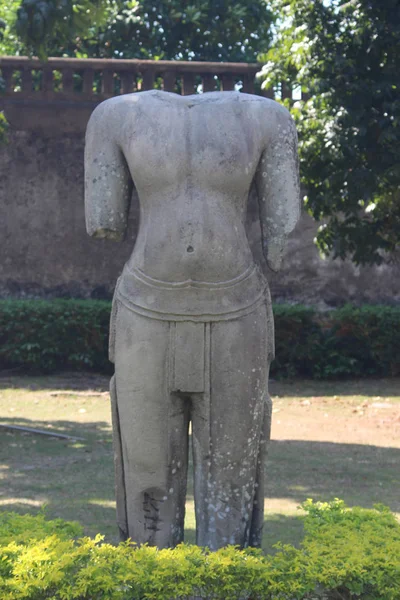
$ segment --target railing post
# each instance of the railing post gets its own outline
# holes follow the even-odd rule
[[[42,91],[46,93],[49,93],[53,92],[54,88],[53,75],[53,69],[50,67],[44,67],[42,70]]]
[[[113,95],[114,91],[114,75],[113,70],[105,68],[102,73],[102,93],[105,95],[109,95],[109,96]]]
[[[12,78],[14,69],[11,67],[2,67],[1,70],[2,75],[1,75],[4,81],[4,91],[5,93],[9,93],[13,91],[12,88]]]
[[[83,74],[83,83],[82,90],[84,95],[87,96],[91,96],[93,93],[94,71],[93,69],[87,68],[89,69],[84,69]]]
[[[62,83],[63,93],[68,94],[72,94],[73,92],[73,69],[71,68],[66,68],[62,70]]]
[[[133,91],[134,83],[134,74],[135,73],[127,71],[129,72],[122,72],[121,75],[121,90],[122,94],[127,94],[132,92]]]
[[[254,94],[255,87],[254,84],[254,76],[250,76],[249,74],[245,74],[242,79],[243,83],[243,89],[242,87],[243,92],[251,94]]]
[[[143,91],[152,90],[154,87],[155,72],[151,69],[147,69],[142,71],[142,84],[141,88]]]
[[[183,75],[182,95],[191,95],[195,93],[194,87],[195,85],[195,75],[192,73],[186,73],[186,71]]]
[[[207,73],[202,74],[203,92],[205,92],[214,91],[215,87],[215,82],[214,75]]]
[[[234,75],[226,74],[222,74],[221,78],[222,88],[223,91],[233,91],[235,88],[235,83],[236,83]]]
[[[163,73],[163,87],[164,91],[173,92],[175,91],[176,79],[176,72],[172,71],[167,71]]]
[[[33,84],[32,71],[30,67],[29,67],[22,69],[21,79],[22,87],[22,91],[25,93],[31,94],[33,90]]]

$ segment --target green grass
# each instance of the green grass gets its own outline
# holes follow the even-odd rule
[[[263,547],[268,552],[278,540],[297,544],[302,537],[302,526],[297,506],[306,499],[327,500],[340,496],[350,505],[369,507],[378,502],[386,504],[395,512],[400,513],[400,434],[400,389],[399,380],[365,380],[367,381],[273,383],[271,387],[275,401],[273,435],[267,464],[266,517]],[[0,507],[4,510],[35,513],[45,506],[48,516],[77,520],[83,525],[87,534],[103,533],[109,541],[116,541],[112,437],[107,378],[90,375],[65,375],[60,376],[36,377],[0,377],[0,422],[51,430],[81,437],[81,441],[60,439],[4,430],[0,434]],[[185,541],[195,542],[192,486],[189,480]]]

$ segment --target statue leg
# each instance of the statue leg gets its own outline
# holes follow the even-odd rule
[[[261,433],[257,463],[257,467],[255,489],[253,504],[253,509],[250,527],[249,541],[249,545],[253,547],[261,547],[262,543],[262,537],[264,521],[265,476],[265,465],[268,443],[270,439],[272,408],[272,401],[268,394],[265,399],[264,414],[264,420]]]
[[[234,544],[244,547],[260,539],[263,516],[263,504],[258,489],[262,481],[264,447],[266,439],[266,421],[270,412],[268,393],[269,349],[271,345],[268,340],[269,326],[265,304],[241,319],[211,324],[207,344],[209,354],[209,367],[207,391],[192,398],[193,438],[197,543],[215,549],[228,544]]]
[[[113,432],[114,463],[115,473],[115,487],[116,501],[117,523],[119,531],[119,536],[121,541],[125,541],[129,538],[128,527],[125,485],[123,466],[122,445],[119,416],[118,411],[116,388],[115,375],[110,380],[110,389],[111,409]]]
[[[121,527],[123,534],[140,544],[147,543],[161,547],[174,546],[183,540],[184,506],[186,491],[189,409],[188,400],[169,393],[169,363],[170,323],[146,318],[134,313],[119,304],[116,319],[115,351],[114,430],[116,452],[120,448],[119,467],[116,460],[118,515],[126,524]]]
[[[265,395],[264,416],[264,420],[262,428],[257,463],[257,468],[255,490],[252,518],[250,528],[249,545],[253,547],[261,547],[264,519],[265,478],[266,480],[265,463],[271,432],[272,410],[272,400],[268,393]],[[266,318],[267,330],[267,342],[266,346],[267,350],[267,384],[269,375],[269,367],[275,356],[274,322],[272,310],[272,303],[269,290],[267,290],[266,304],[265,304],[267,319]]]

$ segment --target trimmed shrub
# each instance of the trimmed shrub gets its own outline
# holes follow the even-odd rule
[[[66,534],[68,527],[74,529],[75,525],[66,523],[60,531],[60,523],[38,521],[31,535],[26,519],[36,518],[13,515],[0,517],[0,597],[4,600],[121,600],[183,600],[193,596],[217,600],[398,600],[400,596],[400,525],[386,507],[379,506],[374,509],[348,508],[339,499],[329,503],[313,503],[310,499],[303,506],[307,512],[305,520],[305,538],[299,549],[287,545],[278,547],[276,555],[263,555],[260,550],[250,549],[243,550],[230,546],[213,553],[202,547],[181,545],[174,549],[162,550],[147,546],[137,547],[130,541],[116,546],[103,543],[102,537],[73,539]],[[4,527],[4,519],[13,522],[16,533],[16,541],[9,540],[9,526]]]
[[[353,376],[400,376],[400,307],[378,306],[364,306],[359,308],[350,306],[320,314],[314,309],[302,306],[275,305],[274,309],[276,357],[271,370],[272,377],[294,377],[333,378]],[[2,300],[0,304],[0,368],[22,367],[32,370],[49,372],[61,369],[84,370],[91,369],[106,373],[113,372],[107,357],[109,318],[111,307],[110,302],[91,300],[55,300],[51,301],[29,300]]]
[[[321,373],[323,377],[330,376],[360,375],[391,376],[400,375],[400,307],[378,306],[364,306],[359,308],[351,306],[346,306],[328,314],[326,319],[318,318],[322,329],[326,328],[325,338],[322,350],[327,358],[321,366]]]
[[[92,300],[57,300],[52,301],[36,300],[0,300],[0,364],[2,368],[22,366],[27,369],[45,372],[50,372],[59,369],[83,370],[94,369],[101,372],[112,372],[112,367],[108,360],[108,336],[110,312],[111,307],[109,302]]]
[[[275,359],[272,365],[271,374],[276,377],[293,377],[297,376],[314,377],[316,370],[316,366],[321,362],[321,354],[324,342],[321,328],[316,318],[315,309],[299,305],[275,305],[273,309],[275,325]]]
[[[10,512],[0,512],[0,546],[5,546],[11,543],[22,544],[38,539],[39,540],[49,536],[55,535],[61,539],[70,539],[82,535],[84,529],[76,522],[68,522],[61,519],[47,520],[44,513],[42,512],[34,516],[29,514],[23,515]]]

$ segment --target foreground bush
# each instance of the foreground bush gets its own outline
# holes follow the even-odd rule
[[[72,539],[77,526],[57,521],[46,522],[42,516],[35,517],[6,514],[0,518],[0,597],[4,600],[160,600],[186,599],[191,596],[217,600],[341,600],[398,600],[400,596],[400,525],[385,506],[370,510],[360,508],[348,509],[341,500],[323,504],[307,501],[303,506],[307,512],[305,520],[305,537],[300,549],[282,545],[275,556],[264,556],[261,551],[249,549],[242,551],[230,546],[213,553],[199,547],[182,545],[172,550],[159,550],[145,546],[137,549],[131,542],[116,547],[103,543],[101,537]],[[15,541],[10,541],[10,532],[15,536]]]
[[[275,318],[276,356],[271,372],[274,377],[293,377],[297,376],[319,378],[372,375],[377,376],[391,376],[400,375],[400,307],[368,306],[357,308],[349,306],[326,313],[318,313],[314,309],[301,306],[275,305],[274,310]],[[0,304],[0,368],[21,367],[34,370],[51,371],[62,369],[92,369],[109,374],[113,370],[107,358],[109,316],[111,307],[109,302],[88,300],[21,301],[17,300],[2,300]]]

